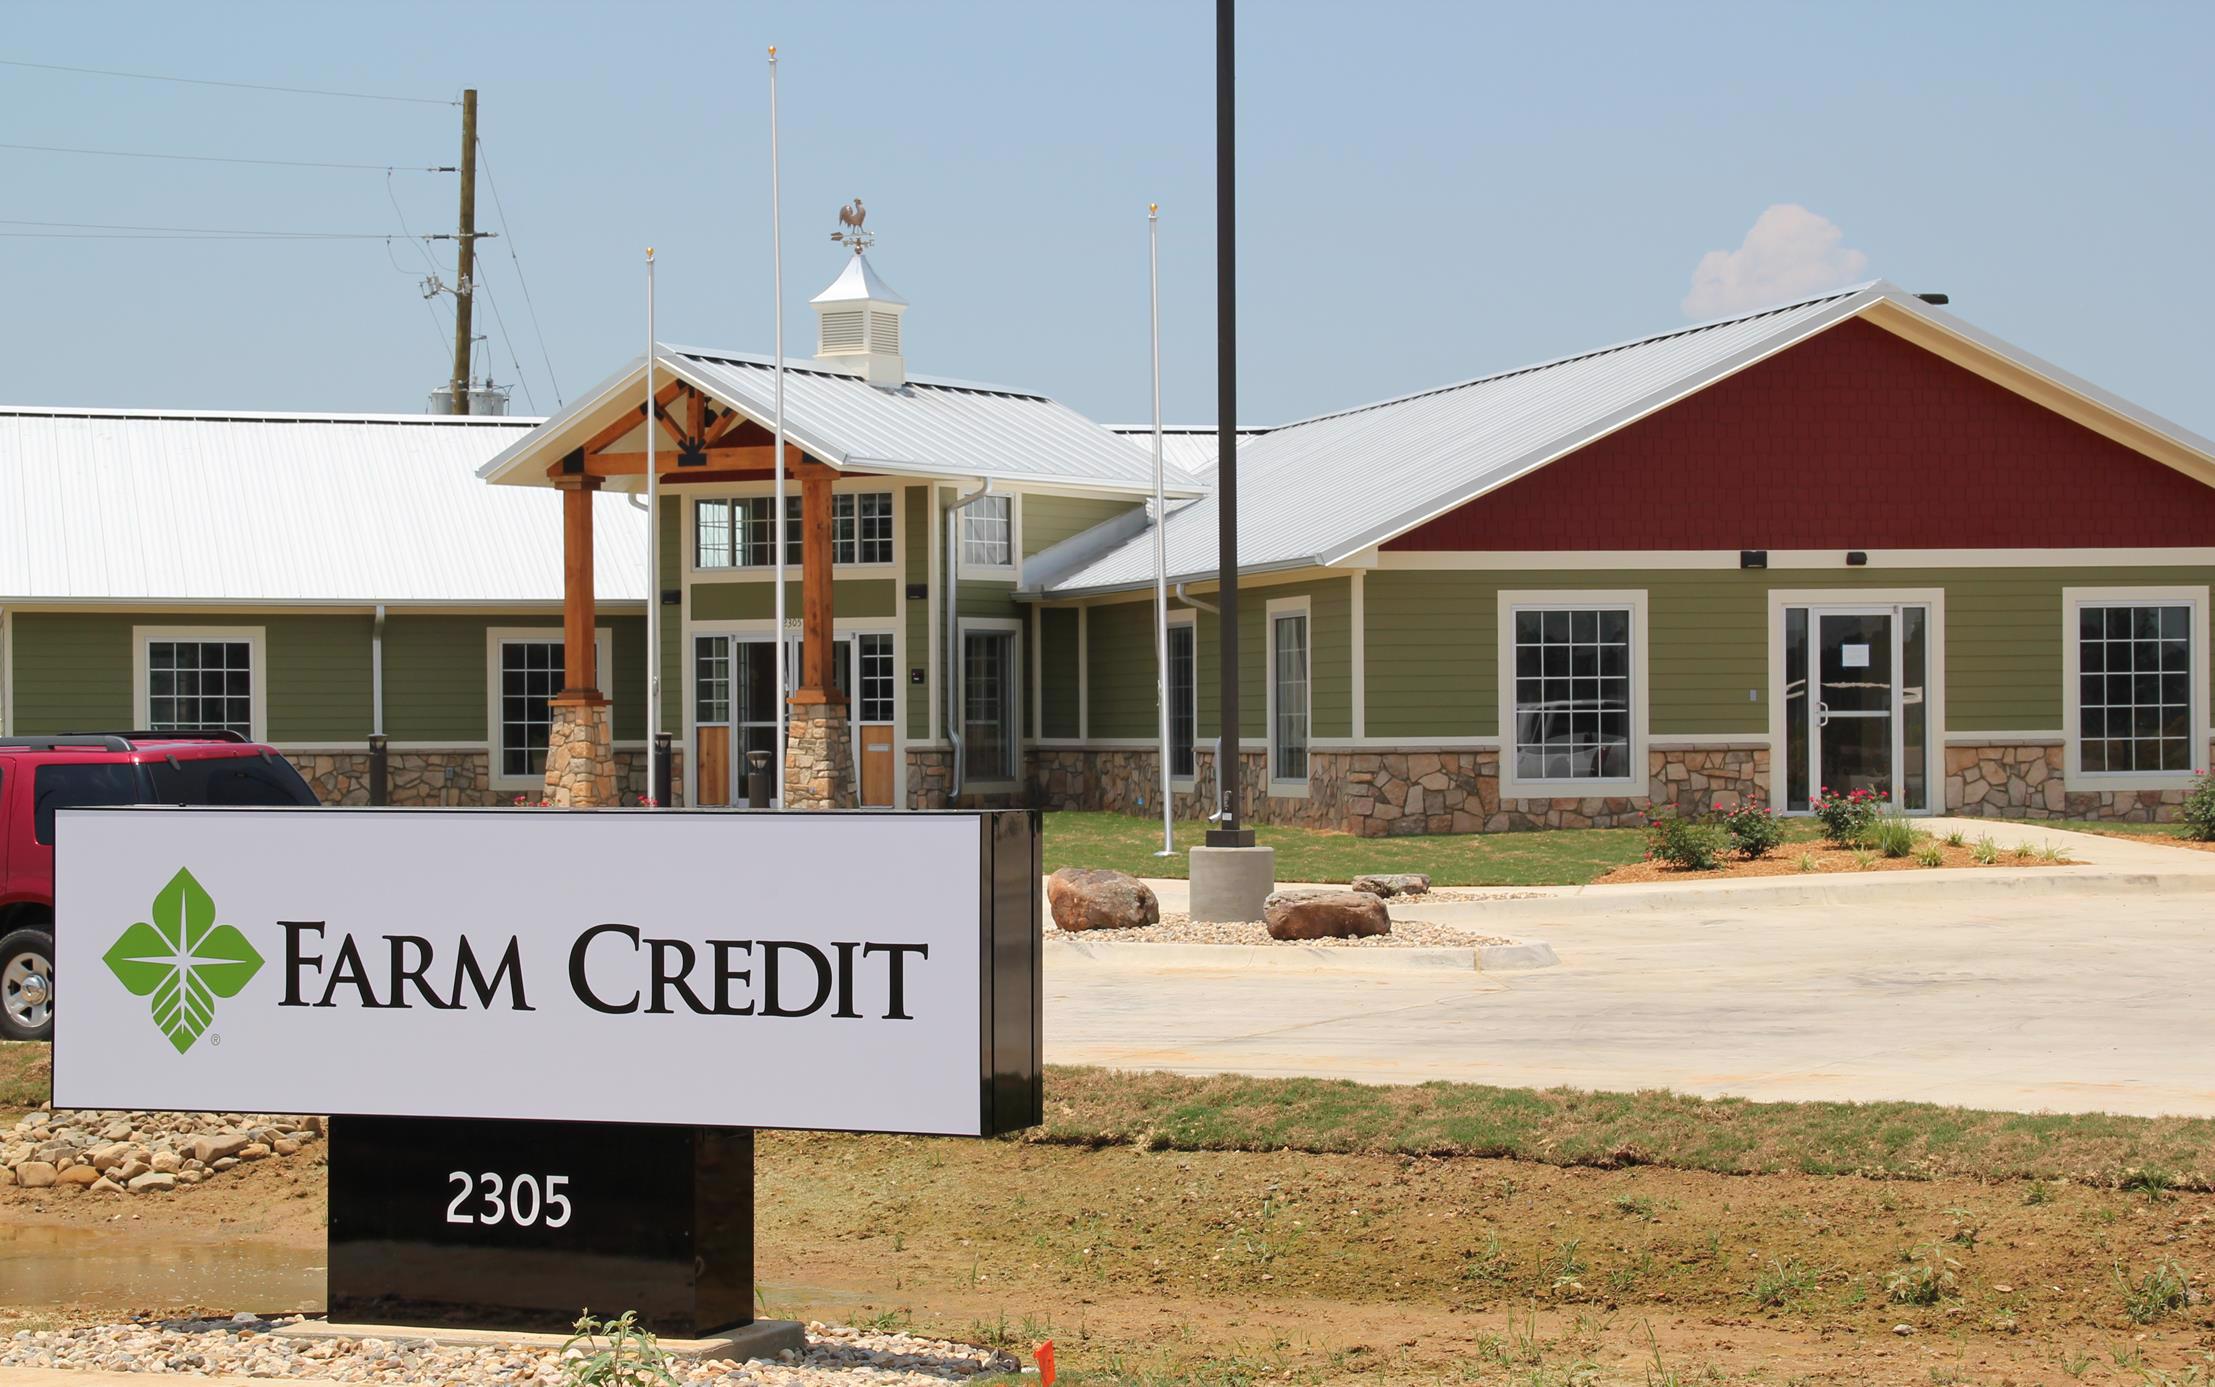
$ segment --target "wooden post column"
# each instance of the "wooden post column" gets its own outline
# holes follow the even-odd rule
[[[618,804],[610,709],[597,681],[594,575],[594,495],[602,484],[599,477],[579,473],[562,475],[554,481],[562,496],[564,569],[563,586],[563,688],[551,700],[544,774],[544,799],[567,808]]]
[[[853,752],[845,696],[835,686],[832,662],[835,633],[832,536],[832,469],[811,461],[794,467],[802,487],[802,629],[803,647],[800,683],[792,696],[786,748],[785,806],[797,809],[850,808],[856,801]]]
[[[604,702],[597,684],[595,639],[594,546],[594,493],[602,486],[602,479],[588,475],[562,476],[555,484],[562,493],[564,574],[563,599],[564,681],[558,700],[566,702]]]

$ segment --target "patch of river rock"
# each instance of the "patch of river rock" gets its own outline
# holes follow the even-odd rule
[[[1506,938],[1469,932],[1458,927],[1425,921],[1393,919],[1391,934],[1361,937],[1278,940],[1271,937],[1264,922],[1194,922],[1187,914],[1164,912],[1158,925],[1068,933],[1048,922],[1043,931],[1048,942],[1135,943],[1185,943],[1231,945],[1263,945],[1279,948],[1313,947],[1370,949],[1459,947],[1464,948],[1513,942]]]
[[[32,1189],[73,1188],[104,1194],[168,1193],[197,1184],[245,1163],[297,1154],[325,1135],[325,1119],[319,1116],[229,1113],[187,1113],[45,1108],[26,1114],[0,1138],[0,1185]]]
[[[563,1382],[559,1349],[437,1347],[425,1340],[368,1338],[312,1340],[274,1337],[267,1331],[281,1323],[241,1314],[230,1320],[144,1322],[50,1331],[20,1331],[0,1342],[0,1368],[57,1368],[157,1374],[187,1373],[354,1382],[461,1384],[465,1387]],[[668,1370],[684,1387],[754,1386],[910,1387],[1017,1371],[1018,1359],[993,1349],[902,1333],[878,1333],[812,1322],[806,1325],[806,1349],[750,1361],[672,1359]]]

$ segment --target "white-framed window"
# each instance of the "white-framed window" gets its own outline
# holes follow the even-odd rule
[[[265,696],[265,636],[263,627],[156,627],[134,627],[134,718],[138,728],[160,732],[229,732],[251,741],[266,741]]]
[[[1004,494],[982,496],[969,502],[961,511],[962,563],[965,569],[988,568],[1012,568],[1014,564],[1014,497]]]
[[[1195,619],[1192,611],[1170,613],[1166,632],[1168,648],[1167,680],[1170,738],[1170,775],[1173,782],[1194,780],[1196,769],[1197,687],[1197,645]]]
[[[773,567],[774,496],[696,498],[693,502],[693,567],[701,571]],[[891,491],[838,491],[832,497],[832,551],[834,566],[889,565],[894,562],[894,509]],[[787,567],[798,568],[804,561],[803,498],[796,490],[787,490],[785,543]]]
[[[2208,587],[2134,587],[2130,588],[2065,588],[2063,605],[2065,774],[2068,785],[2080,789],[2162,789],[2186,786],[2207,763],[2210,738],[2207,693]]]
[[[1267,702],[1269,793],[1282,796],[1304,796],[1308,790],[1308,768],[1312,705],[1311,616],[1307,597],[1270,600],[1266,607],[1268,675]]]
[[[854,637],[858,681],[856,718],[863,723],[890,723],[894,721],[896,678],[894,663],[894,637],[889,633],[861,633]]]
[[[1019,641],[1020,621],[1009,619],[965,619],[960,622],[962,658],[960,701],[966,782],[989,784],[1013,782],[1021,775],[1019,734],[1021,725]]]
[[[549,732],[552,724],[551,700],[565,685],[565,645],[560,627],[489,628],[487,633],[488,703],[487,740],[493,789],[530,791],[542,786]],[[611,670],[611,634],[603,627],[595,638],[595,678],[606,697],[606,672]]]
[[[1646,601],[1644,592],[1501,592],[1499,596],[1499,692],[1502,796],[1579,796],[1596,793],[1645,794],[1649,787],[1646,764]]]

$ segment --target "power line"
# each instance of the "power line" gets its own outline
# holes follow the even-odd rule
[[[102,238],[167,239],[339,240],[369,240],[390,239],[391,233],[353,233],[222,228],[150,226],[13,219],[0,219],[0,226],[49,228],[38,232],[5,232],[0,235]]]
[[[492,309],[504,343],[508,349],[518,382],[524,391],[528,405],[534,414],[538,413],[534,395],[523,372],[502,313],[492,292],[489,279],[483,274],[483,267],[479,267],[475,279],[475,287],[484,290],[488,304]]]
[[[7,143],[0,143],[0,149],[58,154],[286,167],[378,171],[389,172],[400,171],[434,173],[450,173],[456,170],[450,166],[406,166],[394,164],[353,163],[291,160],[149,152]]]
[[[305,88],[102,69],[0,59],[0,65],[22,68],[129,79],[163,81],[175,83],[278,93],[448,106],[459,104],[452,100],[326,89]]]
[[[558,409],[563,405],[562,395],[531,294],[520,261],[512,231],[508,224],[492,167],[485,156],[481,137],[477,142],[479,159],[484,165],[487,181],[501,225],[501,237],[507,240],[512,262],[516,270],[533,331],[536,336]],[[518,362],[519,381],[522,373]],[[536,413],[535,400],[531,405]]]

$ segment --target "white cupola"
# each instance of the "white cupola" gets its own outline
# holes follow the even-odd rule
[[[904,361],[901,352],[901,320],[908,302],[878,277],[858,244],[841,275],[825,290],[810,301],[819,316],[818,361],[828,367],[857,374],[874,386],[895,390],[905,383]]]

